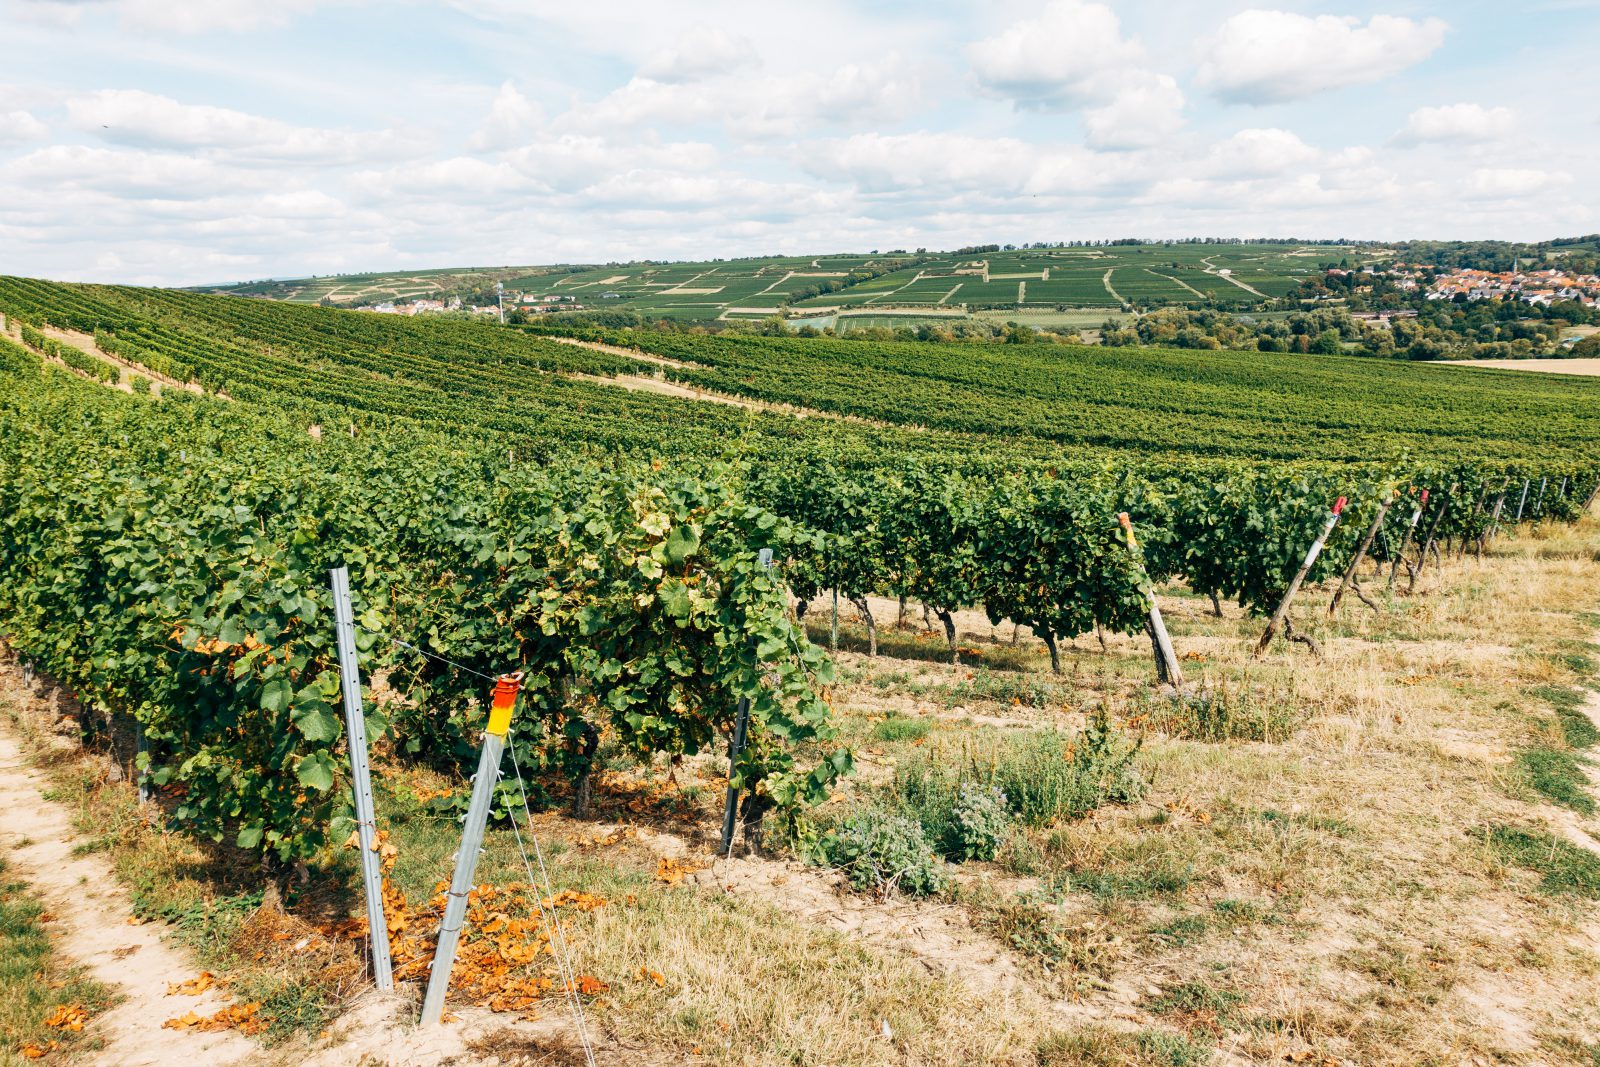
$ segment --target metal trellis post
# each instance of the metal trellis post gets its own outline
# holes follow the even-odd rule
[[[746,743],[750,709],[749,697],[741,697],[738,702],[735,725],[729,751],[729,785],[727,790],[720,850],[720,855],[730,856],[736,824],[739,790],[732,784],[737,760]],[[764,570],[770,570],[773,559],[772,550],[761,549],[758,557],[760,565]]]
[[[394,988],[387,927],[382,898],[382,874],[377,845],[374,804],[367,758],[367,740],[347,569],[342,566],[331,570],[330,575],[333,596],[347,743],[350,758],[352,782],[375,982],[379,990],[391,993]]]
[[[494,692],[493,701],[463,831],[422,1008],[420,1024],[433,1025],[440,1022],[460,933],[462,928],[495,787],[500,775],[500,765],[512,713],[522,676],[521,672],[498,679]]]

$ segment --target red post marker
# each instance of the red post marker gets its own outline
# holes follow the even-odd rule
[[[521,671],[511,675],[503,675],[497,681],[493,692],[492,703],[487,732],[501,737],[507,732],[522,678]]]
[[[1347,502],[1347,498],[1341,495],[1333,506],[1333,514],[1337,516],[1341,514]]]

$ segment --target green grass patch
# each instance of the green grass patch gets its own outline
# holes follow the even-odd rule
[[[1492,853],[1503,863],[1533,871],[1541,876],[1541,890],[1552,895],[1570,895],[1600,901],[1600,856],[1545,833],[1504,826],[1489,828],[1482,836]]]
[[[1134,900],[1165,896],[1174,896],[1184,893],[1194,881],[1194,871],[1191,865],[1178,862],[1165,854],[1156,854],[1148,857],[1137,857],[1116,866],[1070,872],[1065,879],[1069,888],[1086,891],[1103,900]]]
[[[1260,923],[1282,922],[1269,908],[1255,902],[1246,900],[1224,899],[1215,903],[1209,911],[1198,911],[1180,915],[1150,928],[1148,933],[1179,947],[1195,944],[1215,932],[1222,932]]]
[[[1151,1011],[1174,1018],[1187,1027],[1196,1027],[1216,1033],[1235,1028],[1239,1022],[1239,1010],[1245,1000],[1244,996],[1236,991],[1197,980],[1172,986],[1146,1004]]]
[[[1084,1027],[1071,1032],[1052,1035],[1041,1041],[1037,1048],[1036,1059],[1040,1067],[1199,1067],[1211,1060],[1214,1050],[1210,1044],[1198,1042],[1182,1034],[1152,1029],[1129,1033],[1097,1027]]]
[[[1548,703],[1555,713],[1567,744],[1575,749],[1590,748],[1600,741],[1600,730],[1584,710],[1588,695],[1581,689],[1557,686],[1539,686],[1530,690],[1529,694]]]
[[[1516,765],[1530,788],[1545,798],[1585,815],[1595,814],[1596,809],[1595,800],[1588,790],[1588,781],[1578,757],[1572,751],[1539,745],[1522,750],[1516,755]]]
[[[930,731],[932,725],[930,720],[890,713],[885,719],[875,724],[870,735],[873,740],[884,742],[913,741],[925,738]]]
[[[46,1050],[54,1040],[66,1048],[83,1041],[80,1035],[47,1026],[45,1021],[59,1008],[81,1007],[92,1015],[112,1003],[108,989],[86,976],[83,968],[69,964],[56,955],[47,932],[45,908],[29,893],[27,885],[6,876],[4,860],[0,860],[0,1062],[22,1062],[21,1048],[30,1045]]]

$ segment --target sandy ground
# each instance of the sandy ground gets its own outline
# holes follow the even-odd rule
[[[87,1032],[105,1043],[90,1062],[127,1067],[180,1063],[228,1064],[241,1062],[256,1051],[255,1043],[233,1032],[207,1033],[162,1029],[162,1022],[191,1010],[209,1016],[226,1003],[214,990],[196,997],[166,996],[167,986],[193,979],[199,972],[185,954],[161,940],[158,926],[133,925],[129,898],[103,857],[93,853],[76,855],[68,810],[41,795],[48,785],[41,774],[28,766],[14,738],[0,733],[0,808],[5,814],[0,840],[10,867],[54,914],[58,948],[122,998],[118,1006],[92,1019]]]
[[[554,342],[593,350],[667,367],[682,369],[697,369],[701,365],[676,360],[644,352],[640,350],[574,338],[558,336],[550,336],[541,338]]]
[[[1445,365],[1494,368],[1584,376],[1600,376],[1600,359],[1574,358],[1570,359],[1553,358],[1549,359],[1511,359],[1434,361]]]

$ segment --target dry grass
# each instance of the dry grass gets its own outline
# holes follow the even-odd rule
[[[748,861],[669,885],[653,877],[661,854],[704,863],[716,829],[719,763],[707,759],[679,768],[669,791],[664,767],[618,769],[670,796],[632,811],[622,785],[596,797],[606,827],[627,823],[636,833],[600,847],[589,843],[603,827],[552,815],[535,819],[556,887],[601,895],[611,903],[569,920],[577,968],[612,986],[592,1007],[614,1062],[764,1065],[1082,1064],[1187,1066],[1224,1052],[1231,1062],[1592,1064],[1600,1019],[1592,994],[1600,963],[1590,818],[1539,793],[1518,755],[1535,748],[1564,753],[1588,776],[1559,712],[1593,676],[1600,524],[1503,537],[1484,560],[1449,561],[1410,598],[1379,597],[1381,614],[1350,601],[1330,623],[1325,592],[1307,591],[1295,615],[1323,646],[1324,659],[1284,645],[1257,662],[1248,655],[1260,625],[1174,589],[1162,602],[1194,691],[1210,703],[1177,710],[1153,687],[1146,643],[1131,638],[1079,639],[1057,678],[1037,642],[963,615],[964,665],[937,662],[943,636],[893,632],[887,604],[878,604],[882,644],[903,658],[844,652],[836,705],[863,769],[817,817],[819,826],[887,796],[898,767],[915,760],[961,761],[1022,730],[1078,730],[1097,707],[1144,741],[1136,764],[1151,784],[1139,803],[1107,806],[1086,819],[1019,828],[994,862],[963,864],[945,901],[842,900],[822,874]],[[402,851],[395,877],[415,896],[446,874],[455,828],[415,803],[413,786],[440,782],[390,768],[381,781],[380,809]],[[215,875],[189,846],[141,828],[123,808],[98,801],[85,811],[135,842],[119,869],[138,887],[156,877],[201,891]],[[490,1051],[510,1062],[568,1062],[561,1040],[544,1032]],[[520,861],[505,833],[491,834],[480,880],[521,880]],[[861,648],[865,632],[846,615],[843,646]]]
[[[1535,690],[1566,690],[1594,680],[1588,656],[1600,579],[1595,523],[1573,529],[1546,527],[1499,541],[1485,560],[1448,561],[1441,577],[1430,571],[1416,597],[1383,599],[1381,616],[1351,601],[1333,623],[1325,620],[1326,594],[1307,593],[1296,614],[1323,645],[1325,659],[1281,647],[1259,663],[1247,656],[1257,623],[1210,616],[1209,604],[1178,594],[1164,604],[1192,683],[1291,728],[1267,741],[1204,741],[1152,731],[1140,760],[1154,783],[1145,804],[1023,836],[987,879],[1012,882],[1063,917],[1093,910],[1122,941],[1126,951],[1088,1000],[1106,1018],[1133,1007],[1160,1021],[1132,991],[1171,988],[1225,974],[1242,1001],[1210,1043],[1261,1063],[1302,1052],[1362,1063],[1498,1061],[1589,1063],[1600,1020],[1588,991],[1597,966],[1592,904],[1542,894],[1542,873],[1510,861],[1486,834],[1494,826],[1528,827],[1593,847],[1590,820],[1551,803],[1531,786],[1517,756],[1532,746],[1565,749],[1561,725]],[[882,778],[916,749],[958,748],[971,731],[1005,729],[994,719],[1015,718],[1030,726],[1078,722],[1083,709],[1103,701],[1134,727],[1158,723],[1143,642],[1113,637],[1105,654],[1091,638],[1070,655],[1063,699],[1038,708],[959,689],[971,668],[849,660],[846,699]],[[1147,1062],[1148,1047],[1123,1038],[1064,1062]],[[973,893],[975,920],[1008,915],[1015,901]],[[1033,678],[1047,669],[1041,648],[1002,651]],[[891,740],[909,716],[933,723],[926,735],[904,743]],[[1037,951],[1038,937],[1014,940]],[[880,729],[891,710],[897,728]]]

